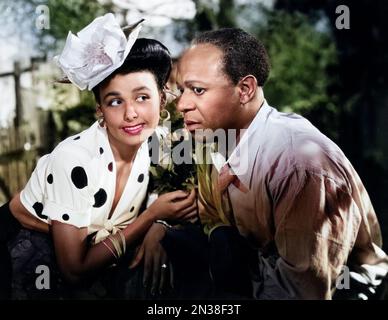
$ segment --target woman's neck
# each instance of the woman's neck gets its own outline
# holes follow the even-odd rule
[[[141,144],[134,146],[130,146],[123,144],[118,141],[108,133],[108,139],[110,144],[114,159],[115,159],[116,163],[121,162],[129,163],[133,162],[136,156],[137,152],[141,145]]]

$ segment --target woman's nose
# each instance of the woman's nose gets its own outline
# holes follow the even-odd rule
[[[125,120],[128,121],[132,121],[138,117],[138,115],[134,107],[132,106],[127,106],[125,112]]]

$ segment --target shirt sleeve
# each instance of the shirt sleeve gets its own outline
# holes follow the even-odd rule
[[[267,281],[277,284],[285,293],[286,297],[298,299],[330,299],[335,288],[335,282],[347,260],[348,256],[355,241],[361,220],[359,209],[351,195],[351,191],[346,184],[335,180],[321,173],[296,168],[292,173],[270,184],[270,190],[273,199],[275,227],[275,242],[279,256],[272,269],[268,263],[264,263],[268,277]]]
[[[91,183],[91,170],[89,169],[87,155],[81,150],[72,150],[62,148],[50,154],[49,162],[47,166],[45,181],[46,185],[45,190],[45,196],[43,200],[43,209],[42,214],[48,217],[49,221],[54,220],[73,225],[80,228],[89,226],[91,219],[91,211],[94,201]]]

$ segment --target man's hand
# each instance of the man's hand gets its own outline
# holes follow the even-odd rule
[[[168,261],[167,255],[160,242],[164,236],[166,231],[166,227],[158,223],[154,223],[147,233],[133,260],[130,265],[130,268],[135,268],[144,259],[144,263],[143,284],[148,287],[151,282],[151,294],[155,295],[157,289],[161,293],[163,289],[165,289],[169,278],[170,280],[170,286],[173,287],[173,278],[172,269]]]

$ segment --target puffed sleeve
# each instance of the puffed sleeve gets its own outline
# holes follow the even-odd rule
[[[42,214],[48,217],[48,220],[54,220],[73,225],[80,228],[89,226],[91,219],[91,212],[94,201],[91,182],[92,173],[90,164],[92,159],[88,159],[88,154],[84,152],[81,148],[75,149],[68,148],[59,148],[49,155],[48,163],[45,175],[45,193],[43,201],[43,209]]]
[[[330,299],[335,281],[347,259],[356,238],[361,219],[359,209],[356,204],[347,185],[326,175],[304,169],[295,168],[290,174],[272,182],[270,188],[274,203],[275,232],[275,241],[279,257],[273,270],[266,270],[273,275],[271,280],[283,288],[289,298],[304,299]]]

